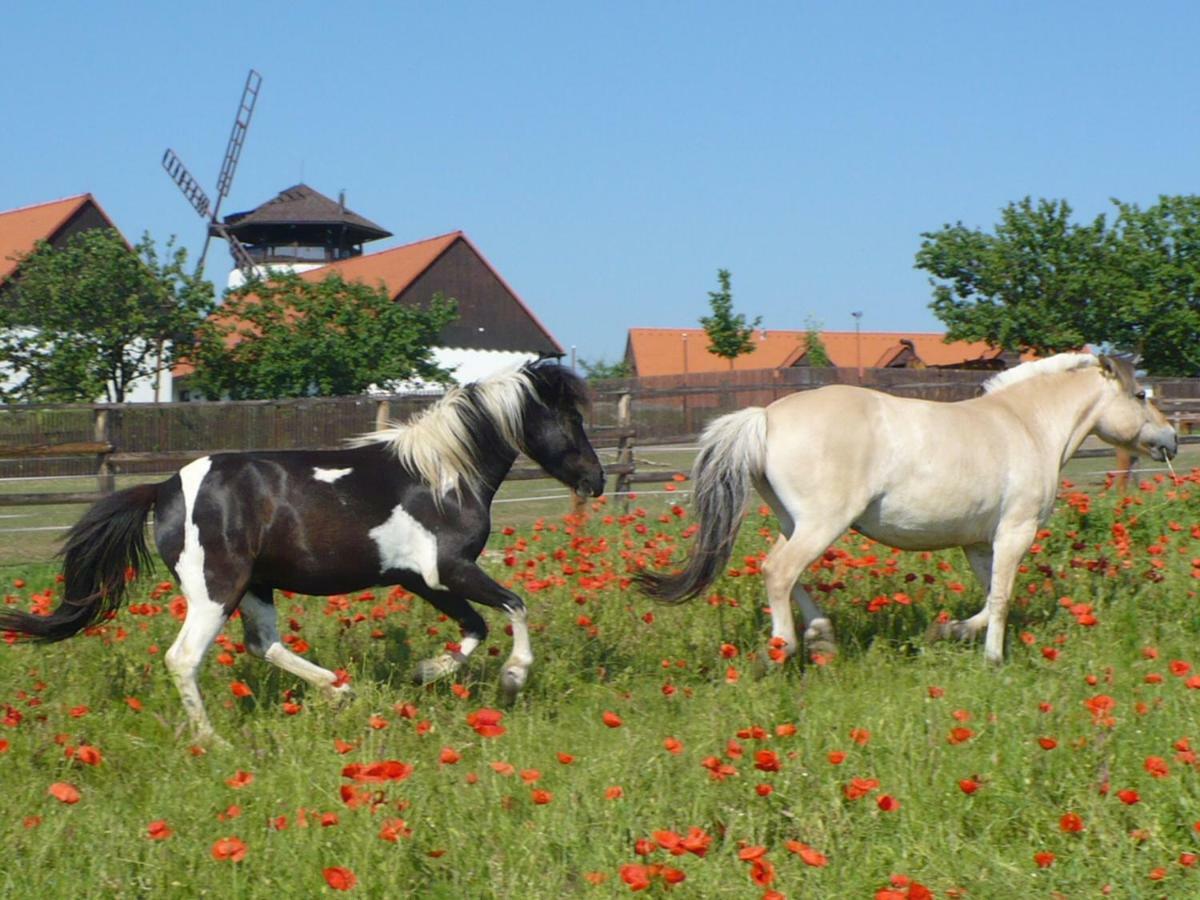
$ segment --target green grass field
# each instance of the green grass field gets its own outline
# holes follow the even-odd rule
[[[958,553],[901,554],[848,534],[804,578],[832,615],[843,651],[825,666],[769,663],[760,562],[775,533],[773,520],[751,509],[729,574],[690,606],[656,607],[627,583],[632,567],[682,555],[690,514],[666,493],[638,499],[626,516],[618,504],[600,502],[582,524],[551,517],[495,534],[487,565],[529,600],[536,662],[523,698],[503,710],[495,682],[509,648],[502,616],[489,615],[493,634],[455,681],[415,689],[408,680],[413,665],[459,635],[423,601],[384,589],[339,599],[276,597],[293,648],[326,666],[345,669],[358,695],[342,709],[326,707],[301,683],[245,655],[236,621],[206,661],[201,682],[215,726],[233,747],[201,750],[180,733],[184,713],[161,661],[178,628],[176,590],[157,573],[142,578],[132,604],[104,626],[55,646],[0,645],[0,895],[47,897],[280,897],[348,893],[374,897],[613,897],[633,892],[684,897],[972,897],[1200,897],[1200,652],[1200,471],[1177,483],[1151,478],[1125,496],[1064,490],[1064,501],[1019,575],[1005,666],[987,668],[980,647],[928,643],[924,636],[940,616],[974,612],[982,598]],[[26,608],[54,604],[56,572],[46,563],[4,568],[3,602]],[[472,713],[499,710],[499,735]]]

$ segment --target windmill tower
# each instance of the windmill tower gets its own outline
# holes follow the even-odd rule
[[[210,240],[215,236],[224,239],[228,244],[236,266],[245,281],[257,276],[255,261],[246,248],[218,217],[222,201],[229,193],[263,78],[252,68],[248,74],[218,178],[216,202],[212,203],[175,152],[168,147],[162,158],[162,165],[200,216],[207,221],[206,237],[197,265],[197,275],[203,271]]]

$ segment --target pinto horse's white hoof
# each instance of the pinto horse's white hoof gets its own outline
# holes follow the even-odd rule
[[[438,657],[419,661],[416,665],[412,677],[415,684],[427,684],[456,671],[459,666],[458,661],[448,654],[444,654]]]
[[[507,666],[500,675],[500,686],[508,702],[514,701],[524,687],[528,677],[528,669],[517,666]]]

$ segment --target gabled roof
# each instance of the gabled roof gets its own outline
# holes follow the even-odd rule
[[[397,299],[444,254],[458,242],[462,242],[482,263],[504,288],[520,309],[561,355],[565,351],[545,326],[466,235],[463,231],[459,230],[397,247],[338,261],[302,273],[300,277],[312,281],[321,281],[330,274],[336,273],[348,281],[358,281],[371,286],[382,284],[387,288],[393,300]]]
[[[942,333],[908,332],[852,332],[820,331],[820,336],[832,364],[839,367],[888,367],[909,348],[925,366],[950,366],[972,361],[995,359],[1002,351],[983,342],[945,341]],[[629,330],[626,356],[639,376],[729,371],[729,361],[708,352],[709,340],[703,329],[634,328]],[[791,367],[800,362],[807,352],[807,332],[798,330],[755,330],[752,337],[756,349],[734,359],[734,371]]]
[[[90,205],[109,226],[116,228],[89,192],[67,198],[0,212],[0,284],[7,280],[17,268],[17,258],[31,252],[38,241],[52,242],[59,233],[83,210]]]
[[[374,240],[391,236],[390,232],[348,209],[342,203],[333,200],[305,184],[297,184],[280,192],[277,196],[250,211],[231,214],[223,220],[235,235],[265,227],[285,225],[308,226],[343,226],[354,233],[357,242]]]
[[[393,301],[422,274],[458,239],[466,239],[462,231],[450,233],[385,250],[341,260],[303,272],[300,277],[317,283],[335,272],[348,282],[358,281],[370,286],[385,285]]]

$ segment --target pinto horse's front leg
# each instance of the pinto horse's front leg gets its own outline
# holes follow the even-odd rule
[[[503,610],[508,614],[513,634],[513,647],[510,655],[504,664],[501,675],[501,687],[510,702],[520,692],[527,680],[529,670],[533,662],[533,656],[527,624],[526,605],[518,595],[497,583],[474,563],[463,561],[441,572],[442,581],[451,592],[468,598],[472,601]]]
[[[437,656],[418,662],[413,674],[413,681],[418,684],[425,684],[454,673],[460,669],[488,634],[488,628],[484,620],[465,598],[458,593],[446,590],[422,589],[418,593],[441,612],[457,622],[462,630],[462,639],[456,650],[448,650]]]

